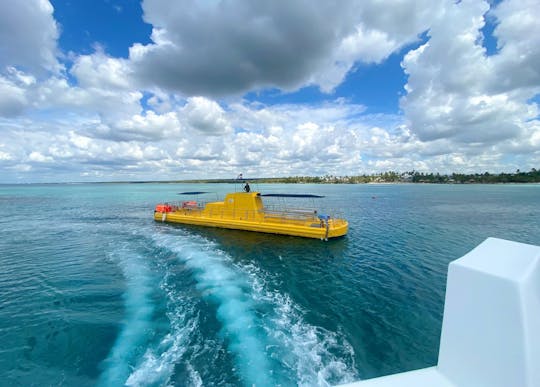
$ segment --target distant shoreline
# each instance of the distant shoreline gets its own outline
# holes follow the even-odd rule
[[[328,185],[528,185],[540,185],[540,182],[498,182],[492,183],[478,182],[456,183],[443,183],[421,182],[370,182],[350,183],[342,182],[338,183],[330,182],[313,183],[293,182],[276,182],[258,181],[254,179],[248,181],[258,184],[305,184]],[[235,184],[231,181],[185,180],[173,180],[169,181],[108,181],[78,182],[30,183],[0,183],[0,186],[47,185],[105,185],[122,184],[126,185],[131,184]]]
[[[231,179],[220,178],[216,179],[184,179],[180,180],[116,181],[74,182],[42,183],[0,183],[0,185],[7,185],[70,184],[74,185],[81,184],[206,184],[241,183],[245,181],[254,182],[262,184],[536,184],[540,183],[540,170],[533,169],[528,172],[522,172],[518,170],[514,173],[491,174],[487,172],[480,174],[459,174],[455,173],[447,175],[429,173],[427,174],[415,171],[403,173],[391,172],[386,172],[379,174],[351,176],[337,176],[329,175],[317,177],[307,176],[281,177],[261,178],[255,177],[251,178]]]
[[[443,175],[431,173],[427,174],[416,172],[402,173],[388,172],[376,175],[344,176],[332,176],[314,177],[304,176],[286,177],[227,179],[193,179],[158,181],[136,181],[127,183],[152,183],[175,184],[209,184],[232,183],[240,183],[244,181],[254,182],[262,184],[523,184],[540,183],[540,171],[533,169],[529,172],[519,172],[519,170],[512,174],[503,173],[499,174],[459,174]]]

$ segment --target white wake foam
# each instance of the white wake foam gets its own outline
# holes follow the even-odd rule
[[[130,366],[138,355],[137,351],[146,339],[147,333],[151,326],[151,321],[153,310],[153,305],[150,298],[152,290],[152,277],[142,257],[125,247],[111,254],[110,258],[119,265],[124,275],[127,287],[124,295],[125,317],[122,323],[122,328],[108,356],[102,364],[105,368],[97,384],[106,386],[117,385],[123,385],[130,374]]]
[[[354,351],[351,345],[339,334],[308,323],[303,318],[304,312],[291,299],[288,295],[271,290],[266,283],[271,281],[271,276],[255,265],[247,265],[242,268],[248,275],[252,290],[252,296],[255,302],[268,304],[272,306],[274,312],[268,314],[264,325],[268,338],[274,342],[272,357],[278,359],[284,367],[295,373],[295,384],[302,386],[327,386],[351,382],[359,378],[355,371],[354,356]]]
[[[265,339],[256,320],[247,282],[242,273],[235,270],[230,263],[230,259],[220,251],[210,242],[200,237],[188,236],[180,239],[176,236],[158,234],[153,237],[159,246],[169,249],[177,255],[188,268],[192,269],[197,282],[197,287],[205,298],[209,299],[217,305],[217,317],[222,325],[222,333],[235,356],[241,379],[248,385],[264,386],[276,384],[271,380],[271,371],[265,353]]]
[[[125,385],[132,386],[163,385],[170,385],[170,379],[174,372],[175,365],[181,361],[185,353],[191,337],[198,328],[198,320],[190,307],[186,308],[179,300],[181,297],[169,282],[169,276],[170,272],[165,271],[160,287],[166,293],[167,312],[166,312],[170,325],[170,332],[154,347],[147,348],[142,360],[133,371],[127,380]],[[200,377],[189,363],[186,366],[190,380],[186,385],[195,386],[201,386]]]
[[[338,333],[307,323],[304,318],[305,313],[292,300],[288,295],[275,290],[279,286],[272,286],[273,278],[255,265],[238,265],[214,243],[201,237],[187,234],[168,235],[163,233],[151,236],[157,245],[174,253],[186,267],[192,270],[197,288],[205,299],[213,302],[217,307],[217,317],[222,325],[222,333],[236,360],[236,372],[245,385],[251,386],[280,385],[321,386],[350,382],[358,378],[355,372],[354,353],[351,345]],[[186,316],[178,307],[178,300],[173,300],[170,314],[171,330],[157,349],[147,350],[143,360],[128,378],[128,385],[161,384],[168,383],[176,363],[183,362],[190,378],[189,385],[203,385],[199,373],[183,358],[189,338],[198,328],[198,321]],[[168,299],[179,298],[178,294],[168,294]],[[190,310],[191,317],[196,313]]]

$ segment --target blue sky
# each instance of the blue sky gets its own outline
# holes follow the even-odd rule
[[[61,26],[61,33],[58,40],[58,44],[64,52],[72,52],[80,54],[90,54],[94,52],[96,45],[101,45],[111,56],[127,58],[129,53],[129,47],[135,43],[147,44],[151,42],[150,37],[152,26],[144,22],[142,9],[139,2],[130,0],[124,1],[116,1],[69,0],[65,1],[50,1],[54,8],[53,16]]]
[[[442,173],[527,170],[540,165],[540,129],[538,105],[540,98],[540,22],[533,17],[540,13],[540,5],[534,0],[473,1],[413,0],[317,2],[298,0],[284,2],[125,0],[79,1],[33,0],[14,3],[0,2],[0,183],[176,179],[228,177],[242,173],[254,176],[315,175],[341,175],[416,170]]]

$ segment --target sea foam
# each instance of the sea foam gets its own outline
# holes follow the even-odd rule
[[[151,299],[151,295],[153,287],[153,279],[143,257],[125,247],[116,251],[110,255],[111,260],[117,262],[123,273],[126,283],[126,290],[124,294],[125,316],[122,322],[122,328],[107,358],[103,361],[104,371],[101,375],[98,384],[103,386],[118,385],[124,385],[130,373],[130,365],[138,358],[141,344],[142,346],[152,325],[151,319],[154,308]]]
[[[194,305],[187,302],[182,302],[183,297],[172,283],[170,268],[163,268],[163,278],[160,283],[160,288],[166,296],[166,315],[169,321],[169,332],[155,345],[148,347],[141,360],[133,370],[126,381],[126,385],[131,386],[164,385],[170,385],[177,363],[185,363],[189,380],[185,384],[192,386],[198,386],[202,385],[201,379],[197,371],[183,358],[191,339],[199,328],[197,315],[194,309]]]
[[[174,236],[162,233],[154,235],[154,239],[157,244],[174,252],[183,263],[192,270],[197,282],[197,288],[205,298],[214,302],[217,306],[217,317],[222,325],[222,332],[230,349],[235,355],[240,378],[248,385],[262,385],[295,383],[304,386],[327,386],[332,384],[349,382],[356,379],[354,360],[354,352],[352,347],[342,335],[308,323],[303,318],[304,312],[292,300],[289,295],[273,290],[269,290],[266,282],[273,282],[272,276],[254,265],[237,264],[214,243],[199,236],[184,234]]]
[[[333,332],[305,321],[305,312],[286,294],[272,290],[270,284],[275,281],[270,274],[265,272],[255,265],[245,265],[242,270],[247,274],[250,285],[253,290],[251,294],[255,302],[270,305],[274,312],[268,314],[264,325],[269,343],[273,343],[271,356],[280,362],[299,386],[327,386],[351,382],[358,379],[355,369],[353,348],[339,332]]]
[[[203,297],[214,303],[217,307],[217,317],[222,325],[222,334],[231,350],[235,356],[241,380],[247,385],[268,386],[275,384],[271,376],[272,372],[265,354],[266,342],[264,332],[260,327],[260,322],[256,319],[247,281],[242,273],[236,270],[230,263],[230,259],[211,242],[201,237],[185,235],[181,238],[164,234],[158,234],[153,237],[157,244],[174,252],[183,263],[193,271],[199,289]]]

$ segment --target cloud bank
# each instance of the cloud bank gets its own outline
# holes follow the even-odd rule
[[[427,170],[439,172],[509,171],[538,167],[540,160],[540,126],[538,105],[540,90],[540,26],[538,1],[505,0],[494,6],[482,1],[370,1],[313,2],[303,1],[248,2],[239,0],[170,2],[159,0],[143,0],[144,21],[153,26],[151,44],[134,44],[127,59],[112,57],[97,45],[94,54],[63,53],[58,41],[63,27],[54,18],[53,8],[47,0],[31,0],[12,4],[0,3],[0,182],[171,179],[235,176],[239,173],[262,176],[339,174],[348,175],[393,170]],[[401,55],[401,70],[407,76],[400,100],[400,110],[392,114],[373,114],[368,108],[334,92],[359,65],[382,66],[391,55]],[[267,103],[244,99],[246,93],[273,89],[285,93],[300,93],[307,86],[317,87],[328,96],[320,101]]]

